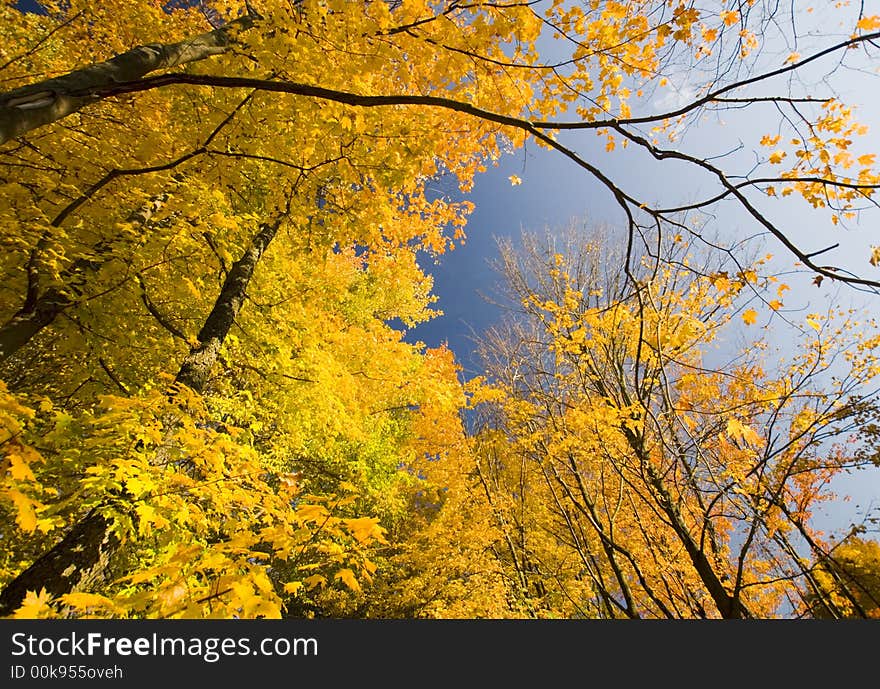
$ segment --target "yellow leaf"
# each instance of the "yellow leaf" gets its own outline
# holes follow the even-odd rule
[[[54,612],[48,604],[53,599],[44,586],[39,593],[32,591],[28,591],[22,603],[17,610],[13,613],[12,617],[16,619],[30,619],[45,618],[54,616]]]
[[[138,530],[141,535],[149,536],[152,532],[154,526],[161,529],[168,525],[168,520],[163,517],[151,506],[144,503],[140,503],[134,508],[138,518]]]
[[[516,186],[522,184],[522,179],[516,175],[512,175],[508,178],[512,186]]]
[[[363,517],[365,518],[345,519],[344,523],[357,540],[363,543],[373,539],[379,540],[385,542],[383,537],[384,529],[378,525],[378,518]]]
[[[215,212],[208,216],[207,219],[208,222],[215,227],[220,228],[225,228],[229,226],[229,221],[227,217],[221,213]]]
[[[42,533],[47,533],[57,527],[61,525],[60,520],[56,517],[57,518],[37,519],[37,529]]]
[[[728,419],[726,430],[727,434],[730,438],[744,441],[754,445],[760,443],[760,437],[752,428],[735,418]]]
[[[181,582],[175,582],[174,584],[159,590],[156,596],[165,610],[177,605],[187,594],[187,587],[185,583]]]
[[[35,508],[41,506],[22,493],[16,490],[8,490],[6,494],[13,502],[17,510],[16,522],[22,530],[29,533],[34,531],[37,526],[37,520]]]
[[[340,579],[347,586],[355,592],[361,591],[360,586],[351,569],[345,568],[338,571],[334,576],[335,579]]]
[[[8,455],[9,463],[9,469],[13,479],[17,481],[27,480],[34,481],[35,477],[30,468],[27,462],[21,454],[15,451],[11,451]]]
[[[309,591],[318,586],[323,586],[326,582],[326,578],[322,575],[316,574],[308,577],[303,580],[303,583]]]
[[[806,319],[806,322],[810,327],[818,332],[821,328],[821,325],[817,318],[809,315]]]
[[[295,515],[304,522],[317,522],[325,520],[329,513],[322,505],[306,504],[298,508]]]
[[[62,595],[60,599],[62,603],[71,607],[83,610],[90,608],[101,608],[111,612],[116,612],[120,610],[119,606],[110,599],[101,595],[82,592],[75,592]]]
[[[180,280],[190,294],[199,299],[201,295],[198,289],[192,281],[188,277],[182,276]]]
[[[769,159],[770,164],[777,164],[781,163],[783,159],[787,155],[785,151],[779,149],[770,154]]]
[[[749,309],[743,312],[742,317],[743,322],[747,325],[751,325],[755,323],[757,319],[757,312],[753,309]]]

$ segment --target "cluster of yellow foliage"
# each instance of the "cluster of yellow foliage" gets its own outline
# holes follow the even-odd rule
[[[217,0],[178,7],[152,0],[44,1],[42,13],[24,13],[7,1],[0,11],[0,199],[0,586],[0,612],[19,616],[228,617],[334,614],[450,616],[701,614],[771,614],[787,591],[782,578],[768,584],[777,554],[734,558],[732,542],[743,535],[730,510],[763,534],[762,547],[805,520],[822,484],[845,460],[829,465],[810,452],[815,432],[843,414],[836,400],[877,373],[868,342],[852,357],[852,375],[827,393],[803,393],[795,382],[826,363],[828,338],[811,341],[791,368],[772,378],[757,365],[703,374],[702,349],[736,312],[739,293],[765,287],[752,266],[733,277],[719,271],[679,288],[680,272],[671,268],[636,288],[632,300],[582,307],[583,292],[559,255],[546,270],[558,294],[523,293],[523,305],[544,329],[552,406],[499,381],[465,390],[451,352],[405,341],[404,330],[434,316],[431,278],[419,265],[420,254],[439,255],[460,241],[472,203],[437,189],[448,179],[462,194],[472,189],[475,175],[530,139],[563,153],[608,187],[636,230],[638,213],[661,225],[676,215],[642,205],[556,138],[561,129],[593,129],[612,151],[617,143],[640,145],[659,160],[672,156],[640,132],[676,139],[680,123],[753,81],[701,84],[694,102],[672,112],[643,116],[674,69],[750,58],[774,18],[751,1],[706,8],[675,0],[590,0],[584,3],[397,0]],[[776,180],[784,196],[796,189],[813,205],[850,213],[878,184],[871,155],[853,156],[851,139],[863,132],[845,103],[800,103],[810,135],[797,139],[796,164]],[[505,424],[472,437],[464,432],[462,411],[482,399]],[[771,452],[771,435],[757,432],[771,417],[785,420],[786,447]],[[877,17],[860,17],[850,44],[876,39]],[[741,188],[706,162],[680,156],[714,174],[747,207]],[[552,63],[543,44],[552,34],[564,48]],[[725,487],[720,498],[704,505],[706,481]],[[650,480],[647,494],[630,487],[636,473]],[[781,165],[788,152],[777,148],[768,163]],[[756,310],[741,308],[742,321],[756,323]]]
[[[827,484],[837,474],[864,461],[847,445],[867,417],[856,418],[880,372],[876,326],[860,323],[852,312],[813,314],[800,329],[798,353],[787,363],[759,336],[752,337],[727,366],[708,366],[712,343],[738,323],[735,315],[757,283],[774,284],[749,268],[750,278],[732,282],[715,272],[695,276],[681,267],[690,260],[670,248],[670,267],[643,266],[639,294],[620,299],[619,280],[603,282],[602,257],[583,239],[570,254],[552,253],[533,238],[526,238],[523,252],[504,248],[504,270],[522,309],[522,322],[488,339],[489,378],[472,381],[472,403],[482,410],[485,428],[476,438],[478,474],[506,542],[508,577],[518,583],[518,599],[537,616],[638,617],[775,617],[791,606],[802,612],[810,606],[793,582],[816,582],[800,550],[822,553],[827,545],[811,524],[812,511],[832,497]]]

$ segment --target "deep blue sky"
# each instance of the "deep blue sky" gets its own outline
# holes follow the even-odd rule
[[[499,166],[479,175],[473,193],[463,196],[474,202],[475,208],[468,221],[466,242],[438,258],[434,266],[426,259],[423,267],[434,275],[434,292],[439,298],[435,306],[444,314],[408,333],[407,340],[421,340],[431,347],[446,342],[456,354],[468,379],[479,372],[479,364],[472,355],[473,345],[472,337],[496,322],[504,313],[484,298],[495,295],[500,276],[491,269],[490,262],[497,257],[496,237],[518,237],[524,231],[540,233],[557,230],[573,222],[610,220],[614,217],[613,206],[597,184],[572,163],[531,143],[527,148],[503,158]],[[516,175],[523,180],[522,185],[512,186],[509,175]],[[591,140],[588,145],[598,152],[601,147]]]

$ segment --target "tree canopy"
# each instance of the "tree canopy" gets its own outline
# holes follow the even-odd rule
[[[0,6],[0,222],[0,587],[0,616],[267,617],[287,615],[744,617],[781,615],[831,591],[801,559],[832,557],[833,548],[807,522],[833,474],[876,459],[854,432],[873,427],[877,335],[871,323],[842,309],[812,312],[796,324],[801,336],[791,361],[769,366],[757,337],[730,366],[707,365],[704,351],[724,326],[779,313],[788,287],[740,248],[714,242],[702,220],[735,207],[778,248],[821,280],[873,291],[880,281],[825,261],[837,230],[872,210],[879,179],[852,106],[834,93],[834,74],[874,58],[880,18],[846,5],[834,10],[843,32],[816,33],[800,9],[761,0],[706,3],[665,0],[559,2],[379,0],[225,0],[190,2],[64,0],[24,13],[11,1]],[[534,245],[524,271],[507,249],[506,272],[522,311],[513,331],[489,337],[487,376],[465,384],[451,351],[408,341],[404,331],[433,317],[432,280],[419,258],[443,253],[462,241],[477,173],[528,144],[566,158],[615,200],[626,239],[620,252],[599,241],[544,255]],[[608,156],[626,147],[665,167],[691,169],[707,183],[668,202],[644,198],[610,174],[582,137],[598,136]],[[736,156],[707,157],[690,147],[689,128],[717,112],[753,117],[747,166]],[[814,251],[785,219],[795,198],[814,209],[824,246]],[[663,96],[684,78],[689,96],[666,108]],[[465,421],[481,409],[485,423],[474,430]]]

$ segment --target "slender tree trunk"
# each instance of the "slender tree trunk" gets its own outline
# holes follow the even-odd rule
[[[135,81],[154,71],[204,59],[227,52],[233,32],[250,28],[254,21],[253,16],[243,16],[216,30],[172,44],[153,44],[137,47],[104,62],[87,66],[58,77],[21,87],[0,95],[0,144],[34,129],[56,121],[78,111],[84,106],[101,99],[101,95],[77,96],[71,94],[110,86],[115,83]]]
[[[628,442],[642,462],[649,481],[655,492],[658,504],[668,519],[673,530],[687,553],[692,565],[712,598],[721,617],[725,619],[738,619],[751,618],[752,614],[739,598],[729,593],[708,558],[694,538],[682,518],[679,510],[662,479],[651,465],[640,438],[630,431],[624,430]]]
[[[44,588],[51,594],[58,596],[101,579],[121,545],[119,538],[110,531],[111,521],[94,510],[81,521],[75,524],[64,538],[8,584],[0,593],[0,617],[9,616],[20,606],[28,591],[39,591]],[[197,392],[203,391],[223,343],[244,301],[247,288],[260,259],[276,234],[285,215],[281,215],[273,224],[263,224],[242,257],[231,267],[220,293],[198,336],[199,346],[193,347],[184,360],[176,377],[176,382],[187,386]]]
[[[226,277],[220,294],[211,312],[197,336],[198,346],[192,348],[182,363],[175,380],[201,393],[204,389],[223,342],[244,302],[247,288],[256,267],[263,254],[277,232],[283,216],[272,224],[263,225],[241,258],[233,264]]]
[[[0,328],[0,361],[5,360],[23,347],[44,328],[51,324],[59,314],[73,302],[72,298],[56,288],[50,288],[29,308],[24,308]]]

